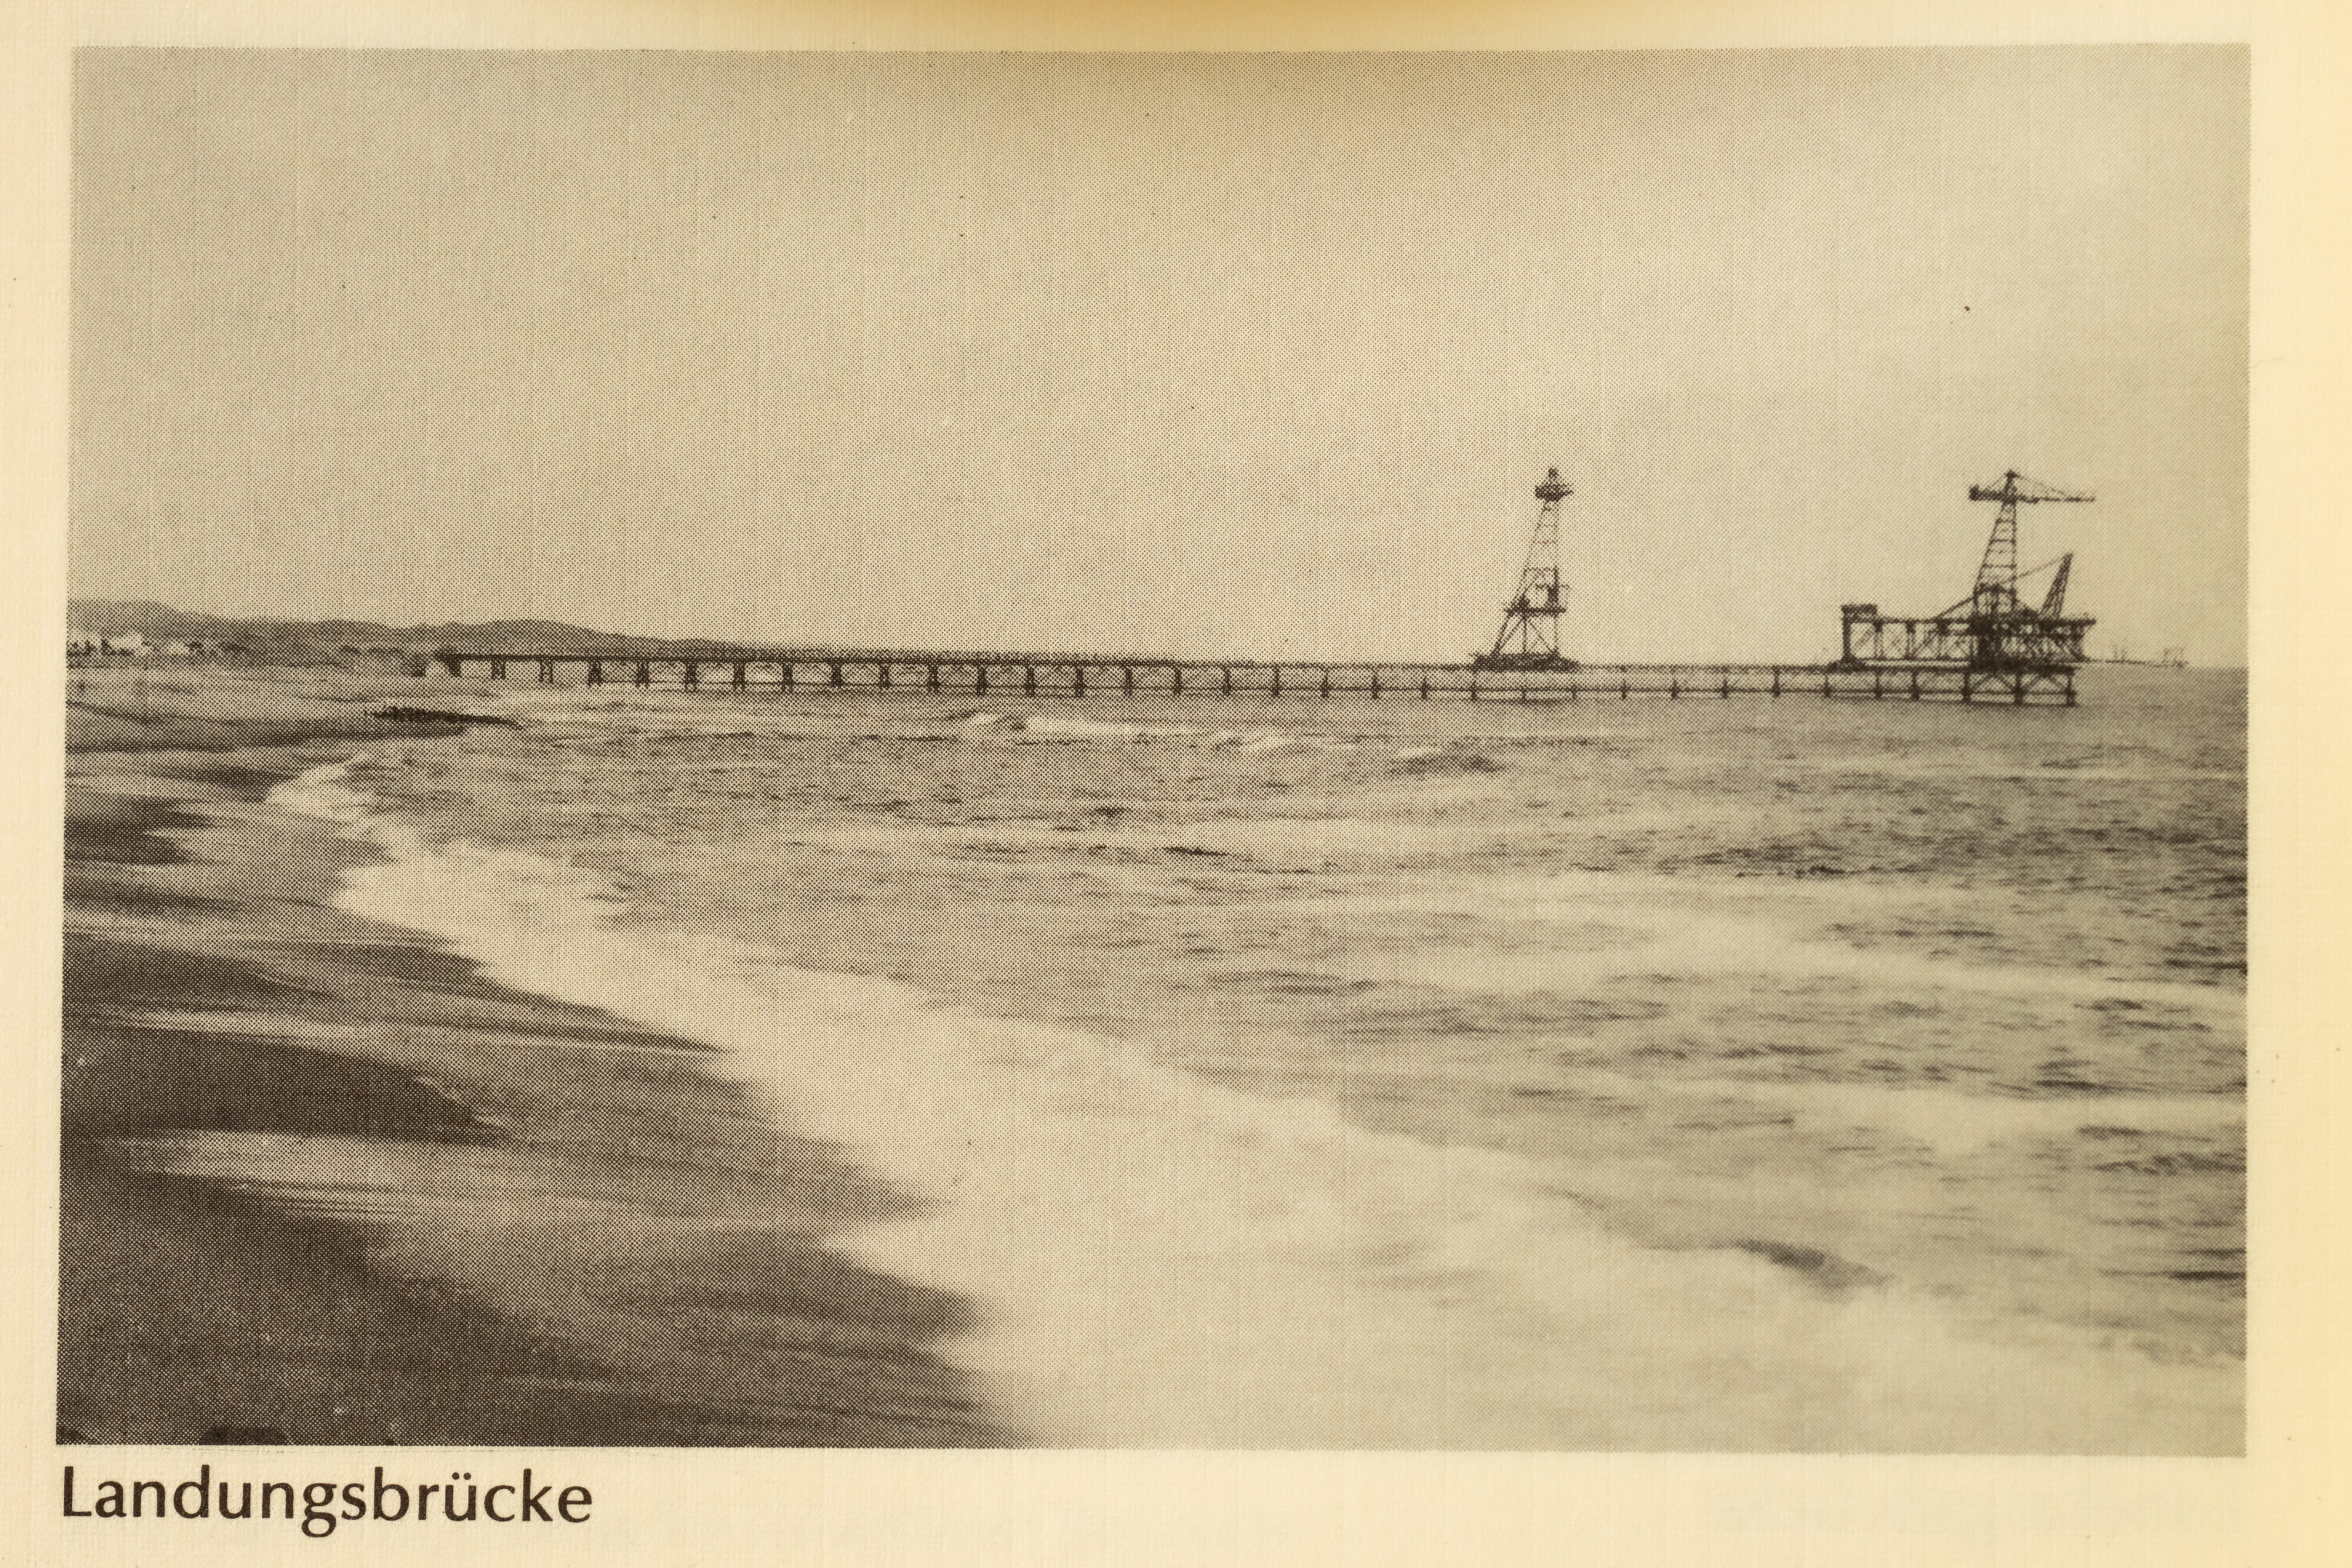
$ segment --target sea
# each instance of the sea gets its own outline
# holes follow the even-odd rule
[[[2238,1454],[2245,1438],[2247,683],[2237,671],[2086,670],[2075,709],[1755,697],[1539,702],[677,691],[439,683],[432,700],[509,715],[523,727],[386,743],[280,789],[284,808],[335,816],[376,848],[341,895],[353,912],[439,937],[499,980],[702,1041],[788,1128],[831,1143],[910,1203],[827,1239],[867,1267],[968,1301],[971,1326],[944,1346],[1009,1428],[1049,1447]]]

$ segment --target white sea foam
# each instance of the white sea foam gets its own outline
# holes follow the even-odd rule
[[[614,892],[594,875],[514,849],[423,842],[391,819],[369,815],[345,773],[321,768],[278,796],[373,839],[390,858],[352,873],[345,903],[360,915],[441,935],[498,979],[721,1045],[793,1125],[834,1141],[927,1206],[913,1218],[839,1236],[836,1243],[886,1271],[968,1294],[985,1315],[955,1351],[1040,1437],[1059,1443],[1288,1446],[2134,1449],[2150,1439],[2221,1448],[2233,1442],[2238,1372],[2229,1364],[2157,1367],[2096,1334],[2052,1325],[2000,1338],[1895,1285],[1838,1291],[1729,1237],[1711,1249],[1657,1249],[1605,1231],[1556,1190],[1558,1173],[1514,1154],[1367,1129],[1320,1093],[1249,1094],[1155,1062],[1134,1045],[1079,1030],[1007,1021],[887,980],[794,968],[739,936],[612,919]]]
[[[1150,725],[1104,721],[1071,714],[1037,712],[1025,715],[1020,721],[1021,730],[1031,735],[1059,739],[1119,741],[1190,737],[1201,733],[1195,727],[1178,725]]]
[[[354,788],[350,781],[352,769],[373,760],[363,753],[346,761],[319,766],[274,788],[268,796],[271,801],[292,810],[352,826],[377,816],[375,798]]]
[[[1674,1085],[1678,1094],[1772,1106],[1803,1134],[1824,1137],[1856,1129],[1888,1130],[1916,1139],[1945,1157],[1970,1155],[2006,1139],[2063,1137],[2088,1126],[2126,1125],[2145,1131],[2170,1133],[2242,1129],[2246,1114],[2242,1099],[2215,1095],[2116,1094],[2088,1099],[2036,1099],[1968,1093],[1935,1087],[1885,1088],[1864,1084],[1685,1078]],[[1589,1092],[1631,1092],[1634,1085],[1594,1075],[1582,1081]]]
[[[1261,756],[1301,749],[1353,750],[1356,743],[1277,728],[1213,729],[1181,723],[1109,721],[1060,712],[1033,712],[1008,722],[1005,727],[1045,739],[1100,743],[1187,742],[1213,748],[1233,750],[1245,756]]]

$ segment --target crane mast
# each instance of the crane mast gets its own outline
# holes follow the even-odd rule
[[[2017,545],[2018,507],[2021,504],[2092,502],[2094,497],[2066,493],[2022,476],[2013,469],[2006,472],[1998,485],[1971,485],[1969,494],[1970,500],[1998,502],[1999,507],[1970,597],[1979,613],[1994,616],[2017,613],[2021,606],[2015,586],[2019,579]]]

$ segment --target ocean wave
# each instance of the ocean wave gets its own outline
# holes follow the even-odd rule
[[[1197,727],[1180,725],[1156,726],[1088,718],[1081,716],[1057,713],[1033,713],[1007,722],[1007,727],[1032,735],[1054,739],[1125,741],[1192,737],[1202,733]]]
[[[374,758],[364,753],[345,761],[315,767],[268,791],[267,801],[294,812],[354,826],[369,818],[377,810],[377,799],[354,786],[353,770],[373,763]]]
[[[1843,706],[1608,715],[1600,738],[1540,732],[1540,716],[1445,705],[1276,709],[1141,703],[1010,715],[950,705],[713,702],[680,720],[643,711],[619,744],[563,732],[383,746],[325,806],[363,818],[371,787],[431,826],[405,866],[355,874],[377,915],[440,933],[503,978],[717,1044],[784,1117],[923,1201],[920,1220],[840,1239],[875,1267],[971,1296],[985,1321],[962,1352],[1049,1440],[1727,1447],[2196,1445],[2230,1418],[2225,1310],[2105,1279],[2126,1206],[2163,1186],[2152,1268],[2172,1268],[2189,1211],[2215,1216],[2199,1239],[2229,1244],[2242,1191],[2243,991],[2226,976],[2145,974],[2134,953],[2230,958],[2242,925],[2242,816],[2220,791],[2105,790],[2061,768],[2026,793],[1909,785],[1838,773],[1840,757],[1986,741],[1979,714],[1905,714],[1920,732],[1859,731]],[[2158,1343],[2185,1381],[2124,1353]],[[2217,915],[2182,902],[2210,869]],[[402,819],[377,815],[362,831],[395,843]],[[2015,740],[2019,771],[2057,748]]]
[[[1322,1094],[1255,1095],[1158,1062],[1130,1044],[1084,1030],[998,1018],[885,977],[802,969],[742,937],[669,924],[642,906],[618,925],[609,882],[524,852],[410,842],[390,861],[352,871],[345,903],[360,915],[441,935],[502,985],[547,994],[718,1046],[794,1129],[835,1144],[922,1204],[919,1212],[830,1239],[872,1267],[976,1299],[986,1316],[953,1352],[1047,1441],[1211,1447],[1907,1447],[1937,1441],[1955,1421],[2020,1448],[2091,1423],[2127,1436],[2155,1398],[2202,1408],[2226,1392],[2226,1368],[2154,1390],[2122,1375],[2097,1337],[2047,1332],[2039,1344],[1989,1344],[1957,1330],[1943,1303],[1885,1284],[1864,1257],[1739,1233],[1718,1246],[1648,1246],[1616,1233],[1555,1193],[1556,1171],[1509,1151],[1443,1144],[1359,1124]],[[1822,1394],[1790,1405],[1784,1373],[1726,1377],[1724,1371],[1793,1365]],[[1978,1388],[2010,1391],[1981,1411],[1958,1410]]]
[[[1412,748],[1400,754],[1389,771],[1398,777],[1438,777],[1465,775],[1500,771],[1504,765],[1482,751],[1464,748],[1430,747]]]

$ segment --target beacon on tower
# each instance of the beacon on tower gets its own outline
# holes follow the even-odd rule
[[[1508,606],[1491,651],[1473,656],[1473,668],[1502,670],[1573,669],[1576,664],[1559,652],[1559,626],[1565,591],[1559,575],[1559,502],[1573,492],[1553,466],[1534,491],[1541,505],[1517,594]]]

